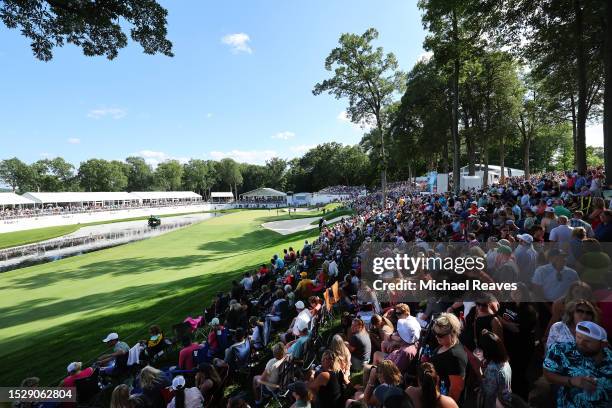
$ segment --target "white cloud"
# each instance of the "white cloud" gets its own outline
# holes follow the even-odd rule
[[[352,126],[354,130],[362,131],[367,131],[371,130],[374,126],[373,125],[373,121],[364,119],[358,123],[353,123],[350,118],[346,111],[343,111],[338,114],[336,118],[341,122],[346,123]]]
[[[163,162],[169,160],[176,160],[183,164],[189,161],[189,158],[185,157],[177,157],[166,154],[168,153],[163,152],[148,150],[143,150],[139,151],[130,155],[141,157],[145,159],[145,162],[149,164],[154,167]]]
[[[231,158],[238,162],[254,164],[265,164],[266,160],[268,160],[274,157],[278,157],[278,153],[274,150],[252,150],[248,151],[236,150],[232,150],[228,152],[214,151],[209,152],[210,157],[214,160],[220,160],[224,158]]]
[[[304,154],[311,149],[317,146],[316,144],[309,145],[303,144],[304,145],[299,145],[290,147],[290,151],[294,153],[295,153],[296,156],[300,156]]]
[[[127,114],[126,110],[119,108],[96,108],[98,109],[93,109],[88,112],[87,117],[95,119],[100,119],[106,117],[110,117],[114,119],[120,119],[126,116]]]
[[[250,42],[250,38],[247,34],[243,33],[235,33],[233,34],[229,34],[223,37],[221,40],[222,43],[230,46],[233,53],[244,52],[250,54],[253,52],[248,43]]]
[[[433,57],[433,52],[429,51],[425,51],[420,54],[419,54],[417,58],[417,62],[425,62],[429,61],[430,58]]]
[[[287,140],[291,139],[295,137],[295,133],[290,131],[282,131],[284,132],[279,132],[272,136],[273,139]]]
[[[70,144],[80,144],[81,142],[80,138],[68,138],[67,141]]]
[[[586,145],[590,146],[603,147],[603,124],[595,124],[597,125],[586,126]]]

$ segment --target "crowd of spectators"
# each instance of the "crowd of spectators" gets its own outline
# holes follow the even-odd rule
[[[96,205],[72,205],[68,204],[64,205],[50,205],[38,207],[6,207],[0,210],[0,220],[7,220],[19,218],[26,218],[43,216],[75,214],[132,209],[140,209],[155,208],[171,206],[181,206],[202,205],[204,202],[200,200],[198,201],[165,201],[145,203],[133,202],[132,203]]]
[[[352,197],[356,197],[363,194],[364,191],[368,191],[364,185],[356,186],[351,186],[337,185],[333,186],[326,187],[322,189],[317,192],[319,194],[343,195],[347,195]]]
[[[241,384],[242,392],[227,399],[227,407],[259,406],[272,399],[291,407],[536,407],[608,407],[612,405],[612,355],[606,334],[612,330],[611,260],[606,242],[612,242],[612,214],[602,197],[601,169],[591,169],[586,177],[573,173],[546,173],[525,178],[513,177],[486,189],[421,196],[410,183],[392,186],[384,200],[380,191],[352,201],[354,215],[320,229],[319,239],[296,250],[289,248],[233,282],[230,293],[218,293],[200,318],[188,320],[173,330],[182,347],[176,367],[163,370],[155,368],[156,345],[164,344],[163,332],[152,328],[150,339],[129,347],[113,332],[104,339],[110,349],[92,369],[72,362],[62,385],[76,383],[97,372],[112,375],[128,366],[127,361],[138,355],[140,367],[131,388],[120,385],[113,390],[111,407],[193,407],[225,405],[223,391],[230,382]],[[517,282],[517,290],[480,292],[457,297],[451,293],[416,300],[398,291],[377,292],[370,289],[362,259],[374,243],[388,243],[417,256],[467,256],[483,258],[487,267],[461,275],[461,279],[495,282]],[[410,278],[428,280],[441,277],[443,272],[420,270]],[[209,328],[204,342],[193,341],[193,333]],[[342,316],[338,325],[325,326],[335,316]],[[403,276],[399,270],[384,279],[396,280]]]

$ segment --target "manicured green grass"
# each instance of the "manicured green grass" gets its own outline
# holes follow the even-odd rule
[[[316,234],[314,230],[283,236],[260,226],[263,220],[270,217],[267,210],[253,210],[234,213],[204,221],[193,226],[150,239],[84,255],[0,274],[0,360],[3,368],[0,372],[0,385],[17,385],[24,377],[35,375],[41,378],[42,384],[53,385],[65,374],[65,366],[72,361],[83,361],[86,365],[106,350],[101,340],[107,333],[115,331],[131,345],[145,337],[149,325],[158,324],[169,333],[172,324],[182,321],[187,315],[196,316],[209,304],[217,291],[230,289],[231,280],[269,260],[274,253],[279,253],[288,246],[301,247],[304,239],[312,239]]]
[[[79,228],[87,226],[142,220],[147,220],[149,217],[137,217],[88,223],[49,227],[20,231],[5,233],[0,233],[0,249],[30,244],[59,237],[77,231]],[[162,218],[185,215],[197,213],[182,213],[158,215]],[[215,212],[225,213],[240,211],[240,208],[236,210],[220,210]],[[204,211],[207,212],[214,212],[216,211]]]

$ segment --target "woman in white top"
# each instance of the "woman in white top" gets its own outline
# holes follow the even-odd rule
[[[173,398],[167,406],[167,408],[203,408],[204,404],[204,399],[197,387],[185,388],[185,380],[183,376],[178,376],[173,379],[172,388],[175,392],[175,394]]]
[[[580,299],[568,303],[566,306],[564,315],[562,320],[553,324],[550,329],[546,344],[546,348],[549,349],[553,344],[565,342],[575,343],[575,330],[577,322],[582,321],[590,321],[599,322],[599,314],[597,309],[589,300]]]

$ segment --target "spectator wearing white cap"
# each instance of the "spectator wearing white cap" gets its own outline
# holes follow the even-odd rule
[[[548,349],[543,365],[545,377],[549,383],[560,386],[557,396],[557,408],[575,407],[588,408],[609,407],[612,399],[612,352],[608,346],[606,331],[596,323],[589,321],[581,321],[576,324],[575,343],[567,342],[557,343]]]
[[[298,337],[300,333],[300,327],[309,327],[312,317],[311,311],[305,308],[305,305],[303,301],[299,301],[294,304],[298,314],[295,318],[294,318],[289,327],[288,331],[280,336],[282,341],[286,343]]]
[[[514,257],[519,270],[519,281],[526,283],[530,283],[537,264],[537,252],[533,247],[533,238],[529,233],[516,235],[519,243],[514,252]]]
[[[117,358],[129,352],[130,348],[125,342],[119,340],[119,335],[114,332],[107,335],[102,341],[112,348],[112,353],[102,355],[98,360],[99,365],[103,368],[100,370],[106,373],[111,373],[115,365]]]
[[[85,369],[82,369],[82,362],[71,362],[67,367],[67,372],[68,376],[61,381],[59,386],[64,387],[75,387],[75,380],[90,377],[94,372],[93,368],[89,367]]]
[[[202,408],[204,405],[204,399],[197,387],[185,388],[186,381],[184,377],[179,375],[173,379],[171,388],[174,392],[174,398],[168,403],[167,408]]]

